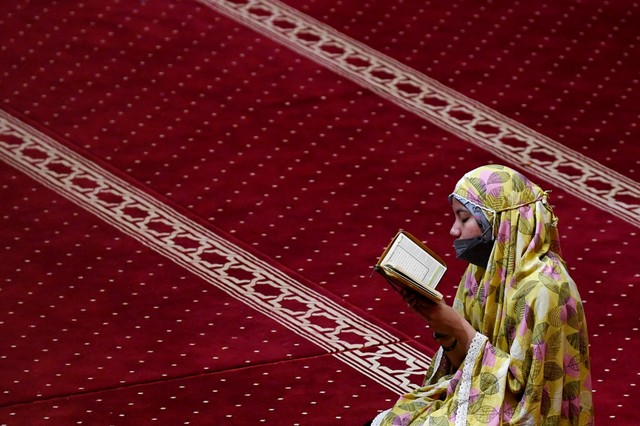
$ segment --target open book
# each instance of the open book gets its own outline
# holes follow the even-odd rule
[[[444,262],[434,253],[416,238],[407,232],[400,230],[383,253],[375,266],[374,270],[379,273],[395,288],[399,285],[408,287],[436,302],[442,299],[443,295],[435,289],[447,268]]]

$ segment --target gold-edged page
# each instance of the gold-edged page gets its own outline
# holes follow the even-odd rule
[[[442,264],[417,244],[408,236],[403,233],[399,233],[393,243],[386,255],[383,264],[391,267],[399,271],[426,286],[431,288],[435,286],[446,269]]]

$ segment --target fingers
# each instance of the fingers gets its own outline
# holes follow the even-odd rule
[[[416,306],[418,305],[428,307],[433,306],[433,302],[421,295],[417,293],[413,292],[406,292],[403,296],[404,301],[411,306]]]
[[[404,299],[407,306],[413,309],[415,309],[417,302],[418,301],[414,298],[416,297],[408,297]]]
[[[434,302],[414,291],[407,289],[402,289],[400,293],[408,308],[409,308],[428,322],[430,326],[435,319],[434,315],[438,316],[437,312],[438,310],[438,304]]]
[[[415,294],[405,289],[403,289],[400,294],[405,302],[408,306],[415,304]]]

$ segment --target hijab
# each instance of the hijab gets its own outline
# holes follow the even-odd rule
[[[517,290],[524,277],[536,271],[557,269],[557,265],[549,259],[560,260],[560,244],[557,226],[558,221],[547,200],[548,194],[518,171],[502,165],[487,165],[475,169],[462,176],[450,197],[455,197],[464,205],[470,204],[473,208],[469,211],[476,216],[481,213],[492,228],[494,243],[486,269],[470,264],[461,280],[461,286],[470,302],[465,308],[467,317],[492,341],[500,335],[502,323],[505,319],[505,303]]]

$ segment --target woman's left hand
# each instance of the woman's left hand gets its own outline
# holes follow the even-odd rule
[[[435,330],[442,333],[450,334],[455,325],[464,320],[458,313],[443,300],[436,302],[432,301],[416,292],[404,289],[401,293],[404,300],[411,309],[427,321],[430,327]]]
[[[466,354],[472,339],[476,332],[469,322],[443,300],[439,302],[434,302],[419,294],[410,290],[404,289],[400,294],[409,307],[420,316],[426,320],[432,330],[457,341],[457,350],[447,355],[451,358],[455,365],[459,365]]]

